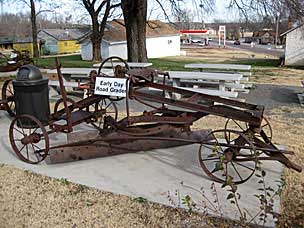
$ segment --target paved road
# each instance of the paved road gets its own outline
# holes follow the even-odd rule
[[[239,49],[251,51],[256,53],[267,54],[276,56],[280,57],[280,55],[284,53],[284,49],[276,49],[274,45],[261,45],[257,44],[253,46],[255,47],[251,47],[251,45],[246,43],[241,43],[241,45],[234,45],[233,42],[229,41],[227,43],[228,48],[229,47],[237,48]]]
[[[261,45],[257,44],[252,48],[250,44],[242,43],[240,44],[242,45],[235,45],[234,46],[233,41],[227,41],[226,45],[230,48],[251,51],[255,53],[273,55],[279,57],[284,53],[284,49],[274,49],[276,48],[272,45]],[[194,49],[201,48],[207,48],[211,47],[212,48],[218,48],[218,42],[215,41],[211,41],[209,47],[207,47],[204,46],[199,44],[187,45],[183,45],[182,48],[196,48]]]

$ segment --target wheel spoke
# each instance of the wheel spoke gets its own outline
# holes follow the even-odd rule
[[[111,105],[111,101],[106,107],[105,110]]]
[[[33,134],[40,128],[36,128],[33,132],[32,134]]]
[[[17,120],[19,123],[23,133],[23,135],[27,135],[24,133],[24,129],[22,124],[20,120],[19,119]]]
[[[39,150],[42,150],[40,147],[34,144],[31,144]]]
[[[225,171],[224,169],[225,175],[225,181],[227,184],[228,176],[228,172],[227,163],[225,163]]]
[[[231,162],[232,166],[241,180],[242,182],[243,180],[243,178],[241,176],[233,163],[234,162]]]
[[[31,144],[33,150],[33,154],[34,153],[37,159],[37,161],[40,161],[40,159],[38,155],[39,154],[40,156],[40,153],[36,153],[36,152],[32,143]]]
[[[242,131],[245,131],[239,123],[233,119],[232,119],[235,124],[237,124],[240,129],[242,129]]]
[[[256,170],[252,168],[238,162],[234,161],[235,163],[239,165],[252,171],[254,171]]]
[[[208,145],[203,144],[203,148],[204,147],[212,151],[213,152],[215,152],[219,154],[223,154],[224,152],[223,151],[219,151],[216,147],[219,145],[215,144],[214,145],[213,147],[212,147]]]
[[[28,149],[28,145],[26,143],[26,148],[27,158],[29,161],[29,154]]]
[[[25,146],[24,144],[23,147],[19,150],[20,154],[22,150],[23,150]]]
[[[212,158],[200,159],[203,161],[209,161],[216,160],[220,160],[220,158],[216,157],[218,158]]]
[[[24,132],[22,132],[18,129],[14,127],[14,130],[18,131],[18,132],[24,136],[25,136]]]

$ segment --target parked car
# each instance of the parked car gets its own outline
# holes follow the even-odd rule
[[[191,43],[202,43],[204,42],[200,39],[191,39]]]
[[[235,40],[233,44],[236,45],[240,45],[240,41],[239,40]]]

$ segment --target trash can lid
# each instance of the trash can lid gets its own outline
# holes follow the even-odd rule
[[[42,74],[38,67],[37,67],[33,65],[29,64],[30,65],[24,65],[20,67],[15,80],[20,81],[36,80],[43,79]]]

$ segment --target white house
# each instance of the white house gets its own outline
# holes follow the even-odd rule
[[[285,58],[285,65],[304,65],[304,24],[302,24],[298,26],[285,32],[286,33],[281,34],[281,36],[285,36],[286,35]]]
[[[180,36],[179,31],[169,25],[158,20],[154,20],[147,23],[146,32],[146,45],[148,58],[155,58],[169,56],[173,56],[180,55]],[[110,56],[118,56],[124,59],[127,59],[127,46],[125,26],[123,20],[114,20],[109,22],[105,31],[101,45],[101,52],[102,58],[106,58]],[[81,56],[83,60],[92,60],[92,44],[88,34],[78,41],[81,45]]]

